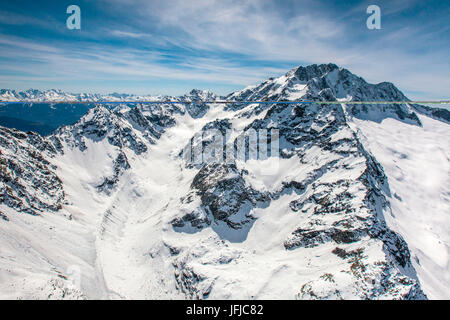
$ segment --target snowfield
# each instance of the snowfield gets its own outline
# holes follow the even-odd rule
[[[417,272],[423,288],[429,298],[434,299],[450,299],[450,276],[449,271],[450,235],[450,154],[449,125],[425,116],[419,116],[424,127],[418,127],[398,122],[392,119],[386,119],[380,124],[370,121],[354,120],[354,128],[360,131],[364,145],[371,151],[384,168],[387,175],[392,195],[389,200],[392,208],[392,215],[385,215],[388,223],[392,229],[400,233],[405,239],[413,255],[412,262]]]

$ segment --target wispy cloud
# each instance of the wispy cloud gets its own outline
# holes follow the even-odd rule
[[[50,35],[43,42],[21,35],[0,37],[0,56],[7,57],[10,62],[0,67],[9,72],[0,78],[1,87],[13,76],[45,77],[42,72],[50,78],[63,78],[91,81],[113,80],[117,84],[139,80],[144,87],[147,80],[151,92],[155,85],[163,94],[165,84],[173,90],[183,90],[189,85],[208,85],[211,90],[233,90],[249,84],[254,84],[270,76],[276,76],[299,64],[335,62],[372,82],[392,81],[413,98],[448,97],[450,65],[448,59],[449,31],[445,16],[449,11],[438,7],[443,16],[427,16],[428,8],[421,1],[405,0],[382,3],[382,30],[370,31],[365,27],[367,0],[351,5],[344,3],[338,4],[322,1],[199,0],[195,1],[167,0],[138,1],[110,0],[81,5],[86,21],[79,33],[69,33],[65,30],[58,30],[64,36]],[[5,31],[0,10],[0,30]],[[39,23],[31,19],[25,23]],[[422,21],[415,21],[416,17],[422,17]],[[30,69],[24,73],[24,66]],[[404,16],[405,11],[412,16]]]
[[[142,38],[146,36],[145,34],[141,33],[128,32],[126,31],[115,30],[111,32],[111,34],[120,37],[138,38]]]

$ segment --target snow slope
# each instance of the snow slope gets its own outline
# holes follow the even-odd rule
[[[392,195],[389,199],[392,209],[392,214],[385,216],[389,226],[403,236],[408,244],[413,256],[412,262],[421,281],[423,289],[431,299],[450,299],[450,276],[449,272],[450,236],[450,142],[449,138],[450,130],[448,124],[423,116],[419,116],[424,127],[419,127],[401,123],[392,119],[386,119],[380,124],[370,121],[354,119],[352,125],[359,132],[364,145],[371,151],[383,167],[387,175]]]

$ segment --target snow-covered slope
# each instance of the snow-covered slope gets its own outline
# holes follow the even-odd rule
[[[449,271],[450,237],[450,156],[449,125],[444,122],[434,120],[424,116],[419,116],[423,127],[410,126],[391,119],[386,120],[379,124],[369,121],[354,120],[350,125],[359,131],[362,142],[374,155],[383,167],[387,175],[391,193],[390,201],[392,210],[391,214],[386,215],[386,219],[390,227],[401,234],[408,243],[412,256],[412,262],[418,274],[424,290],[430,299],[449,299],[450,277]]]
[[[0,276],[0,298],[227,299],[405,299],[448,298],[448,243],[449,183],[448,124],[415,113],[418,107],[406,104],[380,105],[345,105],[346,101],[380,100],[407,101],[403,94],[390,83],[373,85],[337,66],[330,64],[297,68],[280,77],[229,95],[229,100],[336,100],[334,105],[300,104],[185,104],[180,101],[209,101],[218,98],[211,93],[194,90],[174,104],[141,105],[135,107],[119,106],[112,110],[97,105],[75,125],[62,127],[49,137],[3,129],[0,143],[2,170],[0,217]],[[213,145],[221,151],[236,153],[240,142],[250,132],[266,135],[270,152],[263,158],[253,159],[250,152],[221,162],[195,163],[190,147],[206,152]],[[225,133],[219,144],[210,133]]]

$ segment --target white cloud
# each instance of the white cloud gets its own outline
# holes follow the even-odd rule
[[[275,2],[257,1],[203,0],[194,2],[181,0],[169,1],[142,2],[139,7],[143,18],[151,16],[158,20],[161,28],[176,28],[183,32],[178,41],[194,48],[208,50],[224,50],[247,55],[255,60],[319,63],[334,62],[343,66],[373,82],[389,81],[393,82],[406,91],[422,92],[429,96],[448,96],[449,75],[448,53],[423,51],[419,54],[412,51],[413,47],[422,48],[432,38],[439,38],[438,30],[426,33],[417,26],[396,24],[391,30],[384,30],[383,36],[373,33],[365,33],[363,39],[352,39],[356,35],[360,35],[364,33],[365,23],[361,24],[361,30],[350,29],[346,24],[346,20],[332,14],[336,14],[322,6],[311,10],[308,1],[296,1],[297,12],[287,16],[280,13]],[[382,12],[386,17],[400,12],[414,5],[417,1],[403,0],[389,5],[382,5]],[[365,11],[362,5],[357,7],[350,13],[354,16],[359,14],[364,22]]]
[[[142,38],[146,36],[145,34],[141,33],[136,33],[123,31],[117,30],[113,30],[111,33],[112,35],[120,37],[137,38]]]

